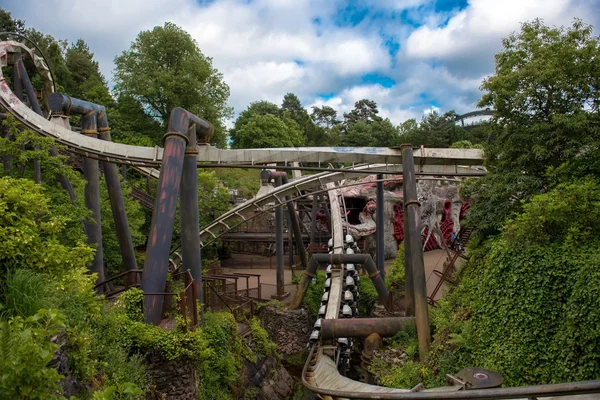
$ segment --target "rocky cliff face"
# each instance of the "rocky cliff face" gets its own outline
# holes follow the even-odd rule
[[[259,309],[258,314],[261,324],[268,333],[271,340],[277,344],[277,348],[279,353],[284,356],[294,355],[306,351],[306,346],[309,333],[312,326],[310,314],[307,309],[291,310],[281,309],[271,306],[264,306]]]

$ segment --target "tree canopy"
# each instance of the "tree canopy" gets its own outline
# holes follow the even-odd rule
[[[521,31],[503,40],[503,50],[496,55],[496,72],[482,83],[482,87],[486,92],[479,103],[481,107],[491,106],[497,111],[488,127],[491,142],[486,148],[486,164],[491,173],[466,187],[465,193],[477,198],[469,216],[473,221],[477,220],[482,232],[489,234],[497,232],[507,218],[520,209],[522,201],[541,191],[549,190],[559,177],[583,176],[600,173],[597,154],[600,147],[600,131],[598,127],[598,116],[600,69],[600,40],[592,34],[592,27],[576,20],[570,28],[548,27],[540,19],[523,24]],[[482,225],[483,220],[490,222]]]
[[[224,121],[232,115],[232,109],[226,104],[229,97],[229,87],[223,80],[223,76],[212,65],[212,59],[203,54],[191,36],[175,24],[167,22],[162,26],[158,26],[151,30],[141,32],[128,50],[115,58],[115,91],[119,96],[123,95],[135,99],[149,115],[162,121],[165,128],[171,111],[175,107],[182,107],[214,124],[215,128],[213,143],[222,147],[226,145]]]

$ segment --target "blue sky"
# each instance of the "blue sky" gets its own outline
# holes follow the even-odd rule
[[[182,26],[195,38],[203,52],[213,59],[214,66],[222,73],[231,90],[230,104],[238,114],[251,102],[262,99],[280,103],[285,93],[292,92],[299,96],[305,107],[324,104],[334,107],[341,114],[353,108],[354,102],[363,98],[374,99],[378,104],[382,115],[398,124],[409,118],[420,118],[432,109],[443,111],[453,109],[460,113],[473,110],[481,95],[479,88],[482,80],[493,72],[493,56],[501,47],[501,38],[520,28],[518,23],[540,17],[552,25],[569,25],[575,16],[597,26],[600,18],[600,0],[344,0],[315,1],[309,0],[85,0],[2,0],[0,5],[31,26],[60,38],[72,41],[82,38],[88,42],[107,78],[111,79],[114,58],[127,48],[139,32],[170,21]]]

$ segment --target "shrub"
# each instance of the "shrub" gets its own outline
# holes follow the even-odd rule
[[[42,310],[27,318],[15,317],[0,323],[0,398],[6,399],[41,400],[62,398],[60,394],[61,390],[58,385],[61,375],[54,369],[47,367],[58,346],[49,339],[52,335],[58,333],[62,325],[62,315],[55,310]]]

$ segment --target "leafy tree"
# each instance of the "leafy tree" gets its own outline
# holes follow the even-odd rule
[[[344,113],[344,123],[346,126],[346,130],[351,125],[357,122],[362,121],[368,124],[376,121],[380,121],[383,119],[378,115],[379,111],[377,105],[375,101],[366,99],[362,99],[355,103],[355,108],[348,113]]]
[[[11,13],[3,8],[0,8],[0,32],[13,32],[21,34],[25,33],[25,21],[18,19],[13,19]]]
[[[312,120],[318,125],[326,129],[330,129],[342,122],[337,119],[337,111],[329,106],[320,106],[322,107],[313,106],[311,116]]]
[[[255,113],[248,121],[238,132],[239,138],[238,148],[264,148],[291,147],[300,146],[305,142],[301,131],[297,124],[292,120],[285,121],[271,114],[260,115]]]
[[[141,32],[128,50],[115,58],[115,90],[118,95],[125,95],[137,100],[147,114],[162,121],[164,127],[167,123],[171,110],[177,106],[182,107],[211,122],[215,127],[213,143],[222,147],[226,145],[224,121],[232,115],[232,110],[227,104],[229,93],[229,87],[223,80],[223,76],[212,65],[212,60],[201,52],[196,43],[190,35],[175,24],[167,22],[162,27],[158,26],[152,30]]]
[[[70,79],[66,84],[65,90],[69,95],[108,107],[114,106],[114,100],[111,95],[106,84],[105,80],[100,71],[98,62],[94,60],[94,54],[90,51],[89,47],[83,39],[79,39],[76,43],[72,44],[65,52],[65,63],[70,73]]]
[[[503,40],[503,50],[496,55],[496,73],[484,81],[482,87],[487,92],[479,103],[480,107],[491,106],[497,111],[487,128],[492,142],[486,149],[486,164],[491,173],[469,186],[468,191],[476,200],[470,211],[470,221],[475,222],[485,215],[487,223],[480,232],[483,236],[495,233],[507,218],[520,210],[522,203],[534,194],[549,190],[559,179],[600,173],[597,154],[600,147],[600,132],[598,128],[598,116],[600,69],[600,40],[592,34],[592,28],[578,20],[569,28],[552,28],[545,26],[540,19],[522,25],[522,30]]]
[[[359,121],[351,125],[348,129],[347,133],[342,137],[341,144],[345,146],[362,146],[385,147],[395,146],[400,144],[399,141],[398,131],[387,118],[385,120],[381,120],[370,123],[363,121]]]
[[[598,148],[599,134],[597,127],[600,90],[600,39],[593,35],[592,27],[577,19],[570,28],[550,28],[539,19],[522,25],[521,31],[503,40],[503,50],[496,55],[496,73],[483,82],[482,89],[488,92],[481,99],[479,107],[491,106],[497,111],[493,119],[504,128],[496,139],[490,164],[501,168],[516,169],[539,176],[544,174],[548,166],[557,167],[564,162],[572,160]]]
[[[65,88],[70,85],[71,75],[69,70],[66,65],[64,57],[65,52],[68,47],[68,42],[64,40],[57,40],[51,35],[45,34],[30,27],[25,30],[25,35],[37,45],[44,54],[56,81],[56,90],[60,92],[65,92]],[[41,88],[41,84],[32,76],[32,83],[37,87]]]
[[[307,111],[302,106],[300,101],[297,96],[292,93],[287,93],[284,97],[281,108],[282,116],[290,118],[298,124],[305,138],[305,142],[310,140],[311,145],[319,140],[319,132],[314,124]]]
[[[243,126],[247,124],[253,115],[265,115],[269,114],[277,117],[281,117],[281,111],[277,105],[267,101],[261,100],[259,101],[253,102],[248,106],[246,110],[242,111],[236,120],[232,129],[230,129],[229,134],[232,148],[244,148],[238,144],[240,143],[239,131]]]

